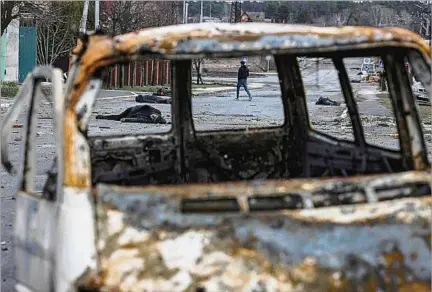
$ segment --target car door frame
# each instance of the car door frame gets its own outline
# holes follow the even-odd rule
[[[48,66],[38,66],[27,77],[15,98],[15,102],[3,121],[1,132],[1,161],[8,173],[20,175],[16,194],[16,210],[14,234],[14,248],[16,268],[15,273],[17,283],[15,289],[19,291],[54,291],[55,273],[55,244],[58,207],[58,198],[61,193],[62,177],[62,167],[58,165],[57,188],[56,196],[48,196],[35,190],[34,184],[36,165],[35,161],[36,151],[35,145],[38,110],[42,95],[42,83],[48,79],[51,83],[51,91],[54,103],[55,137],[61,137],[63,122],[62,118],[64,110],[62,71]],[[17,168],[10,162],[8,152],[8,137],[13,124],[26,102],[28,106],[26,117],[26,122],[23,133],[23,142],[22,157]],[[57,157],[62,157],[62,148],[57,139],[55,145]],[[61,159],[57,159],[55,163],[62,164]]]
[[[398,129],[400,149],[396,151],[368,144],[365,140],[363,128],[360,120],[360,116],[353,99],[353,94],[352,89],[347,87],[343,93],[346,104],[352,108],[349,111],[350,118],[353,128],[354,142],[342,140],[316,130],[309,126],[309,137],[315,137],[319,140],[328,140],[336,145],[344,145],[358,152],[366,164],[373,155],[376,156],[380,153],[395,159],[400,159],[404,171],[415,170],[423,170],[430,167],[425,153],[426,148],[421,130],[419,118],[409,83],[407,74],[403,69],[403,56],[408,56],[409,49],[398,47],[378,47],[368,51],[368,55],[380,55],[383,59],[386,70],[392,104],[392,108]],[[346,50],[342,56],[336,56],[334,52],[326,53],[318,53],[304,54],[310,57],[319,56],[325,56],[331,59],[338,59],[342,60],[356,55],[366,55],[365,51],[361,49]],[[334,65],[344,72],[339,72],[339,81],[342,87],[349,85],[349,82],[345,67],[342,63],[335,62]],[[365,168],[361,165],[360,172],[364,172]],[[300,102],[299,106],[303,106]]]

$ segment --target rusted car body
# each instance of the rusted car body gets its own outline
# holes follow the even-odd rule
[[[95,34],[86,37],[74,51],[75,57],[66,88],[62,93],[57,71],[44,68],[35,71],[20,93],[2,128],[2,163],[12,172],[13,167],[8,160],[6,141],[9,128],[22,101],[30,102],[21,184],[17,197],[16,240],[17,290],[22,291],[430,291],[431,275],[431,174],[421,125],[404,65],[405,57],[426,89],[431,93],[430,48],[419,36],[403,29],[358,27],[326,28],[286,25],[249,24],[215,24],[185,25],[150,29],[114,37]],[[199,132],[194,129],[191,110],[191,66],[193,58],[246,56],[257,53],[274,54],[280,81],[285,122],[281,127],[259,129]],[[144,55],[156,55],[172,60],[172,130],[164,134],[87,137],[87,127],[93,104],[101,85],[104,69],[114,64],[135,60]],[[379,55],[385,66],[402,150],[392,151],[367,144],[342,58],[348,56],[365,57]],[[297,56],[327,57],[332,59],[338,71],[355,138],[354,142],[338,140],[313,130],[310,126]],[[56,103],[57,157],[42,194],[36,193],[30,182],[34,168],[32,140],[35,134],[33,126],[41,70],[52,76],[53,94]]]

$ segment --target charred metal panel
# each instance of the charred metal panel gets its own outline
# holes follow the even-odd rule
[[[194,24],[142,30],[136,33],[132,33],[116,37],[120,50],[128,51],[138,47],[141,52],[149,52],[170,55],[229,52],[269,50],[275,49],[279,50],[300,48],[305,49],[309,48],[320,49],[330,48],[336,46],[349,46],[368,43],[368,45],[390,42],[396,42],[417,45],[424,51],[431,51],[426,42],[419,36],[407,30],[395,28],[349,27],[316,27],[297,25],[261,24],[251,24],[233,25],[221,23]]]
[[[338,73],[341,86],[344,96],[353,129],[353,133],[355,138],[356,145],[358,145],[363,152],[365,152],[366,144],[362,125],[360,117],[358,111],[357,104],[355,100],[348,75],[342,59],[338,58],[334,58],[333,61]]]
[[[179,179],[184,182],[188,180],[188,175],[187,171],[189,160],[188,150],[186,146],[187,136],[192,130],[192,111],[191,107],[192,89],[192,60],[182,60],[180,61],[173,61],[172,68],[172,85],[173,131],[174,134],[178,143],[176,150],[178,159],[176,165],[176,169]]]
[[[397,72],[397,85],[399,85],[399,93],[403,106],[403,113],[407,124],[407,128],[409,135],[410,145],[414,168],[419,170],[428,168],[429,164],[427,160],[427,153],[424,139],[421,127],[421,124],[417,110],[417,107],[415,103],[410,85],[409,77],[406,71],[402,69],[404,65],[404,58],[407,54],[401,53],[397,54],[395,61],[395,65]],[[424,86],[428,86],[426,82]]]
[[[115,184],[167,184],[178,183],[180,180],[176,169],[179,159],[177,158],[179,145],[176,144],[176,138],[169,134],[167,135],[156,135],[140,136],[124,138],[110,138],[102,137],[91,139],[92,177],[93,183],[102,182],[107,182]]]
[[[403,164],[402,154],[380,149],[375,149],[371,148],[363,149],[357,147],[353,144],[336,140],[338,139],[324,137],[319,133],[312,133],[307,142],[307,158],[305,167],[309,177],[315,177],[320,176],[325,173],[329,176],[343,176],[370,173],[390,173],[408,170]]]
[[[290,150],[286,145],[288,138],[287,129],[283,128],[276,128],[274,129],[249,131],[247,132],[242,131],[227,133],[199,133],[195,140],[191,141],[188,148],[193,156],[189,163],[190,182],[213,182],[276,178],[291,177],[295,177],[297,174],[289,174],[287,166],[293,158],[290,155]]]
[[[39,196],[21,192],[17,196],[17,209],[15,225],[14,247],[15,259],[18,263],[15,274],[17,281],[30,286],[35,291],[51,291],[54,289],[53,284],[53,279],[55,264],[55,244],[57,233],[56,226],[57,210],[55,202],[45,200],[41,200]]]
[[[306,105],[306,101],[300,71],[296,57],[287,55],[282,55],[275,58],[278,70],[279,78],[281,81],[281,87],[284,103],[286,119],[290,119],[286,123],[290,130],[290,137],[289,141],[290,155],[294,160],[287,164],[289,171],[295,177],[303,176],[307,175],[305,168],[308,162],[304,160],[307,159],[306,153],[307,149],[304,145],[306,145],[308,124],[308,113]]]
[[[90,283],[100,288],[121,291],[183,291],[201,289],[205,291],[244,290],[262,289],[269,291],[287,291],[297,289],[307,291],[351,291],[360,287],[369,291],[373,290],[428,289],[431,278],[430,255],[430,229],[432,200],[429,196],[353,206],[292,211],[252,212],[242,205],[249,195],[259,196],[260,192],[278,194],[289,191],[304,190],[312,192],[331,188],[332,182],[318,182],[314,185],[305,181],[289,186],[284,182],[224,184],[223,188],[209,185],[198,188],[191,187],[161,188],[115,188],[100,186],[97,193],[99,273]],[[181,201],[189,197],[202,198],[216,198],[219,194],[234,198],[239,201],[241,212],[184,214],[180,211]],[[362,183],[359,178],[359,185],[365,186],[379,182],[379,178]],[[404,181],[404,177],[399,175],[386,182]],[[430,175],[425,174],[422,180],[429,179]],[[197,190],[192,193],[187,190]]]

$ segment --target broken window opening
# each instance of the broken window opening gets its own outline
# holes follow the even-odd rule
[[[261,55],[253,55],[246,58],[213,58],[207,59],[201,65],[202,77],[204,84],[197,85],[193,82],[192,110],[194,127],[197,132],[208,131],[251,129],[283,126],[284,122],[284,115],[280,85],[277,74],[265,75],[276,71],[273,55],[263,59]],[[193,69],[193,81],[198,78],[197,71]],[[242,67],[241,61],[245,61]]]
[[[404,60],[407,75],[411,85],[411,91],[413,98],[414,96],[415,109],[418,115],[420,127],[422,131],[426,148],[427,160],[432,161],[432,135],[431,96],[430,92],[431,88],[431,71],[419,53],[412,50],[410,50]]]
[[[394,109],[392,105],[391,93],[388,91],[386,70],[381,56],[375,55],[376,56],[351,57],[343,58],[343,62],[349,77],[354,99],[357,105],[358,114],[360,118],[366,143],[373,146],[391,150],[400,151],[400,143],[396,119],[394,115]]]
[[[116,64],[105,68],[102,76],[103,84],[98,96],[96,99],[88,127],[88,137],[101,136],[126,135],[160,133],[165,133],[171,131],[171,62],[151,56],[146,58],[142,57],[135,61]]]
[[[354,138],[352,123],[346,106],[343,92],[338,74],[338,70],[334,65],[332,59],[327,57],[323,58],[315,57],[300,57],[298,59],[308,110],[311,128],[317,131],[335,138],[352,142]]]

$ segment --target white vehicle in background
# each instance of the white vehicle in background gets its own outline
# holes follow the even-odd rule
[[[425,88],[421,83],[422,82],[414,82],[413,86],[412,84],[412,89],[414,97],[418,100],[417,101],[420,105],[424,104],[429,105],[431,104],[430,100],[430,96],[426,89]]]

